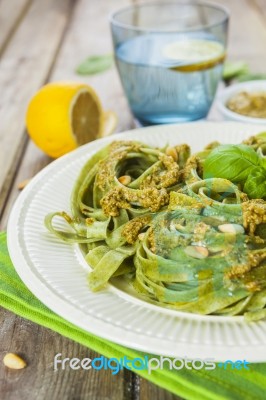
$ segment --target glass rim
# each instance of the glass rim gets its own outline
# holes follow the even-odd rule
[[[177,32],[179,33],[191,31],[197,31],[208,28],[212,28],[220,25],[224,23],[229,20],[230,13],[227,7],[221,5],[214,2],[204,1],[200,1],[193,3],[187,0],[174,0],[163,3],[159,2],[143,2],[138,4],[122,7],[111,13],[109,17],[109,21],[111,25],[119,27],[124,29],[141,32],[150,32],[154,33],[157,32],[162,33]],[[176,5],[188,5],[194,7],[198,7],[198,6],[211,8],[216,10],[223,11],[224,14],[220,21],[214,23],[204,24],[200,27],[190,28],[179,30],[172,30],[152,28],[139,27],[132,24],[125,23],[117,21],[116,18],[119,14],[129,10],[135,10],[139,9],[143,7],[159,6],[163,6]]]

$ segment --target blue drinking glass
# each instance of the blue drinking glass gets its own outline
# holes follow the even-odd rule
[[[161,3],[151,3],[136,5],[121,9],[111,15],[111,28],[116,62],[123,88],[129,103],[132,112],[137,120],[143,125],[174,123],[196,120],[205,118],[212,104],[222,74],[223,64],[225,58],[229,15],[226,9],[220,6],[209,3],[197,2],[172,1]]]

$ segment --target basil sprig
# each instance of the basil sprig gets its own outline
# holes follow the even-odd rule
[[[256,136],[255,144],[248,145],[244,144],[234,145],[221,145],[212,150],[205,160],[204,163],[204,171],[203,175],[204,179],[212,178],[214,177],[227,179],[236,184],[240,185],[241,189],[252,199],[259,198],[266,199],[266,158],[264,154],[266,143],[266,137],[265,132]]]
[[[215,177],[227,179],[235,183],[244,183],[252,169],[259,164],[259,157],[255,150],[247,145],[243,144],[239,145],[222,145],[214,149],[209,155],[206,159],[204,165],[204,179],[212,178]]]

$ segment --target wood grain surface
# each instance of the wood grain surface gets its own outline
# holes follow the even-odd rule
[[[16,6],[14,7],[10,6],[10,0],[1,0],[0,3],[0,55],[2,54],[8,43],[12,39],[13,35],[20,23],[28,9],[32,1],[33,0],[16,0]]]
[[[115,110],[119,118],[118,132],[134,127],[134,123],[126,102],[117,73],[114,68],[100,75],[81,77],[74,72],[79,63],[89,55],[112,52],[112,47],[108,19],[109,14],[117,8],[139,2],[135,0],[16,0],[16,7],[13,0],[0,0],[0,229],[5,229],[9,213],[19,193],[18,184],[25,179],[32,177],[51,161],[27,137],[24,124],[24,116],[28,101],[34,92],[46,82],[60,80],[81,80],[93,86],[101,98],[104,108]],[[87,348],[2,309],[0,313],[0,359],[7,352],[16,352],[24,357],[28,364],[27,369],[20,371],[9,371],[0,363],[0,400],[50,400],[57,399],[62,400],[175,400],[179,398],[126,370],[113,377],[109,371],[100,371],[67,370],[54,372],[53,367],[54,354],[61,353],[67,357],[92,358],[99,356]],[[215,0],[228,8],[231,14],[228,55],[231,60],[245,60],[254,72],[266,72],[266,0]],[[210,119],[220,119],[217,112],[214,108],[210,114]]]
[[[24,123],[25,117],[25,112],[30,98],[39,87],[46,81],[52,67],[66,28],[71,12],[73,4],[71,0],[39,0],[32,3],[2,55],[1,59],[0,78],[0,86],[1,90],[0,103],[0,119],[1,123],[0,138],[0,210],[4,205],[13,179],[24,151],[27,140]]]

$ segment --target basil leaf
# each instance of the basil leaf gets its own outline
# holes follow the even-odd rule
[[[240,75],[237,80],[240,82],[242,82],[254,80],[265,80],[266,78],[266,74],[260,73],[253,73],[255,74],[249,73],[245,73]]]
[[[259,165],[266,170],[266,156],[264,156],[262,152],[261,153],[260,149],[258,149],[258,153],[260,157]]]
[[[213,150],[211,152],[207,157],[204,163],[203,174],[204,179],[214,177],[227,179],[235,183],[244,183],[251,171],[255,166],[259,165],[259,156],[254,149],[249,146],[244,144],[238,145],[223,145],[219,146]]]
[[[266,169],[266,133],[265,131],[255,135],[255,136],[252,144],[251,144],[254,149],[256,150],[258,155],[259,155],[259,164]]]
[[[249,72],[249,68],[247,64],[245,62],[241,61],[234,62],[228,61],[227,60],[224,64],[223,75],[223,79],[226,81],[230,80],[244,74],[246,74]]]
[[[248,198],[257,199],[265,199],[266,197],[266,171],[264,168],[260,167],[256,167],[251,170],[251,171],[244,185],[243,191],[250,197]]]
[[[111,68],[113,64],[113,57],[112,53],[107,55],[99,55],[91,56],[86,59],[77,67],[76,72],[81,75],[91,75],[103,72]]]

